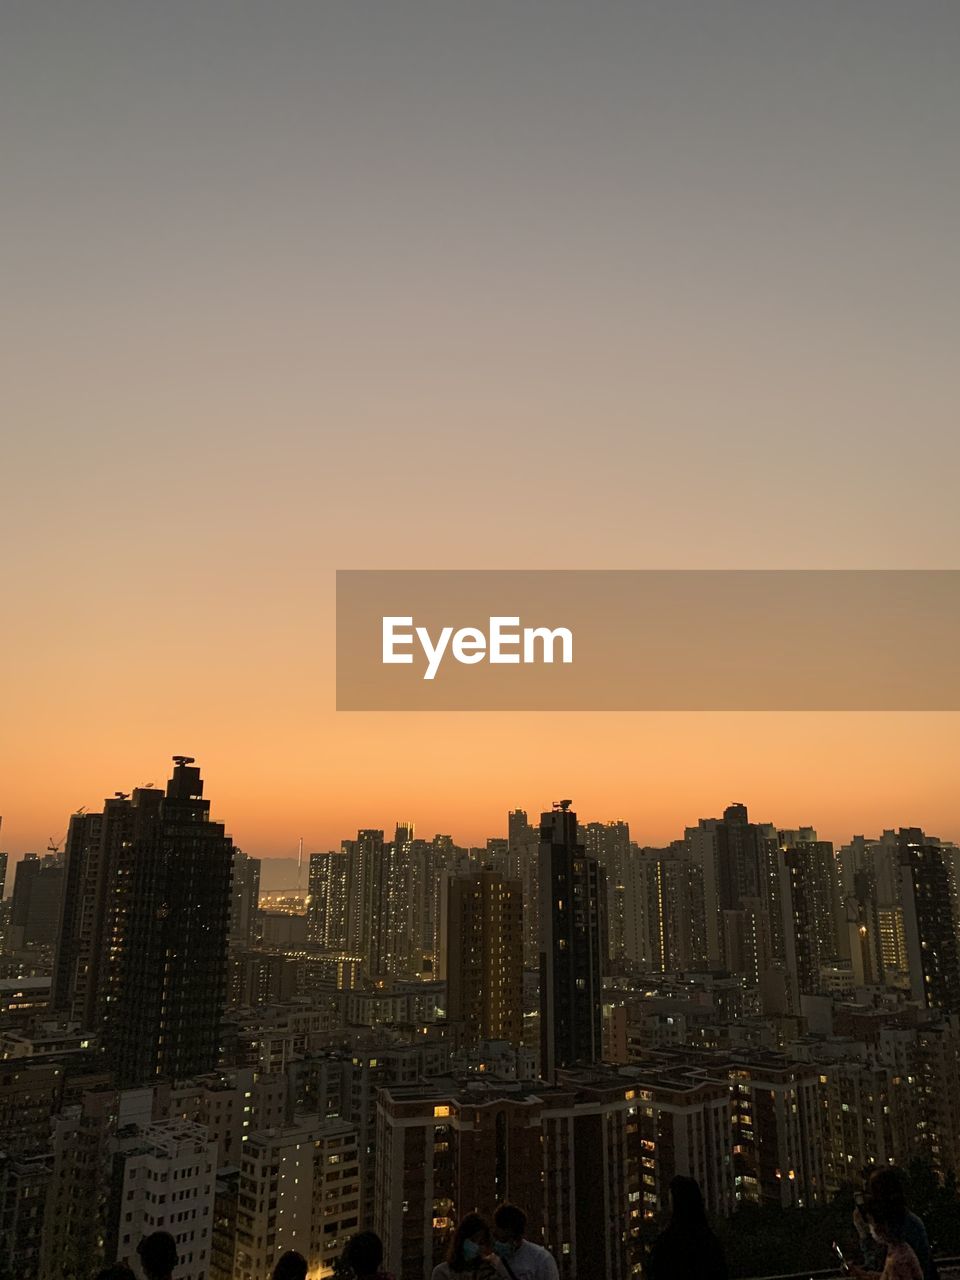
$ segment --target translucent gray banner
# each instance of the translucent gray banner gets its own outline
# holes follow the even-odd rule
[[[960,633],[960,570],[514,571],[360,571],[337,573],[337,707],[342,710],[960,710],[957,640]]]

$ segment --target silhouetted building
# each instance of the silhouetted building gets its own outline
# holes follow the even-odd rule
[[[56,944],[64,879],[63,858],[57,854],[48,854],[41,858],[34,853],[26,853],[16,868],[11,913],[12,940],[23,945],[52,945]]]
[[[954,1012],[960,1011],[960,963],[958,956],[957,935],[950,895],[949,871],[944,851],[936,840],[925,836],[920,829],[902,828],[898,834],[900,860],[903,921],[912,996],[927,1007]]]
[[[840,960],[839,912],[840,902],[840,884],[832,843],[816,840],[816,833],[809,830],[799,832],[783,833],[784,843],[780,865],[781,904],[787,978],[791,988],[791,1010],[799,1012],[799,995],[817,993],[821,988],[821,969]],[[813,839],[795,839],[807,835]]]
[[[539,834],[536,828],[529,823],[526,811],[518,809],[509,812],[507,852],[509,876],[520,879],[522,885],[524,908],[524,968],[534,970],[538,967],[540,950],[539,921]]]
[[[249,856],[238,849],[233,854],[232,900],[231,911],[230,936],[232,941],[249,942],[254,939],[259,899],[261,865],[260,860]]]
[[[221,1020],[226,1001],[233,847],[221,823],[211,822],[199,770],[188,757],[175,757],[175,769],[165,792],[144,787],[106,802],[103,813],[75,815],[71,822],[66,851],[66,884],[54,978],[52,1007],[102,1034],[122,1086],[137,1084],[159,1077],[178,1079],[212,1070],[218,1062]]]
[[[541,815],[539,861],[541,943],[540,992],[541,1020],[541,1072],[547,1080],[555,1079],[556,1069],[598,1062],[602,1053],[602,954],[604,889],[602,873],[596,859],[588,856],[579,840],[576,814],[569,809],[570,801],[562,801]]]

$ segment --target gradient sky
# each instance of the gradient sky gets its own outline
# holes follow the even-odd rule
[[[260,855],[331,846],[355,829],[408,817],[469,842],[504,831],[506,809],[572,795],[582,818],[628,817],[639,840],[658,843],[737,798],[762,820],[814,824],[833,839],[906,822],[957,838],[957,715],[337,715],[333,709],[333,570],[338,567],[956,567],[960,522],[956,374],[960,309],[960,7],[951,0],[606,3],[280,3],[13,2],[0,15],[3,433],[0,443],[0,577],[4,659],[0,673],[0,846],[20,853],[64,832],[70,810],[166,775],[174,751],[198,756],[216,809],[242,847]],[[901,621],[873,616],[863,627],[904,626],[904,645],[924,643]]]

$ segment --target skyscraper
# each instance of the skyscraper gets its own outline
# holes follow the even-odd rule
[[[553,1081],[559,1068],[598,1062],[602,1051],[602,941],[604,929],[604,889],[602,873],[596,859],[588,856],[579,840],[576,814],[570,810],[571,801],[563,800],[541,815],[539,857],[541,942],[540,985],[541,1029],[541,1074]]]
[[[950,893],[949,867],[939,841],[914,828],[901,828],[898,833],[904,929],[912,996],[926,1007],[955,1013],[960,1011],[960,961]]]
[[[766,825],[749,822],[747,806],[737,803],[726,807],[722,819],[701,819],[696,828],[687,828],[685,841],[691,856],[701,869],[705,918],[706,960],[710,969],[734,969],[740,947],[736,935],[741,913],[745,910],[754,916],[758,908],[768,917],[763,928],[770,938],[770,949],[774,959],[779,959],[783,944],[780,936],[778,898],[777,844],[775,831]],[[734,934],[728,943],[728,927]]]
[[[628,910],[626,901],[628,866],[631,854],[629,827],[625,821],[592,822],[582,828],[585,852],[590,856],[596,858],[604,872],[607,896],[606,914],[607,930],[605,957],[617,970],[622,967],[627,957],[625,936]]]
[[[781,832],[783,849],[781,863],[781,903],[787,979],[794,1012],[800,1012],[799,995],[817,993],[821,987],[821,970],[840,959],[839,915],[840,899],[840,882],[832,843],[817,840],[815,831],[805,829],[798,832]]]
[[[538,967],[540,951],[539,922],[539,839],[537,830],[529,823],[526,811],[518,809],[509,812],[507,849],[509,873],[511,877],[520,879],[523,893],[524,909],[524,968],[534,970]]]
[[[340,950],[347,946],[348,928],[348,906],[350,898],[349,873],[350,858],[344,852],[329,851],[310,854],[308,888],[307,927],[309,940],[327,949]]]
[[[52,853],[39,857],[34,853],[27,853],[16,868],[11,909],[11,929],[19,945],[55,945],[57,937],[64,877],[63,856]]]
[[[365,970],[371,977],[398,976],[411,972],[419,973],[423,960],[419,945],[412,935],[412,922],[416,913],[411,905],[410,872],[414,841],[413,823],[397,823],[394,841],[385,843],[383,830],[360,829],[356,841],[344,841],[342,847],[349,859],[349,900],[348,947],[350,951],[363,957]]]
[[[448,936],[446,973],[447,985],[447,1013],[450,1020],[466,1022],[471,1040],[503,1040],[520,1047],[523,1037],[523,915],[521,881],[505,878],[500,872],[487,868],[473,875],[452,877],[449,881]]]
[[[261,867],[260,860],[252,857],[236,848],[233,855],[232,898],[230,936],[232,941],[247,942],[252,940],[258,911]]]
[[[231,913],[232,844],[222,824],[211,821],[200,774],[191,757],[178,756],[165,793],[144,787],[105,803],[103,814],[74,815],[68,837],[66,882],[53,988],[53,1005],[102,1033],[122,1086],[140,1084],[158,1077],[178,1079],[212,1070],[217,1064],[227,985],[227,952]]]
[[[706,968],[704,909],[701,867],[692,857],[684,841],[678,840],[665,849],[631,847],[624,865],[624,953],[628,966],[636,972],[673,972]]]

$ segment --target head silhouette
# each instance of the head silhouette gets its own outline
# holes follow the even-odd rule
[[[864,1215],[872,1233],[877,1240],[887,1244],[897,1244],[903,1239],[904,1209],[896,1200],[891,1205],[880,1201],[870,1200],[864,1207]]]
[[[307,1260],[298,1252],[293,1249],[284,1253],[277,1262],[272,1273],[272,1280],[306,1280],[308,1268]]]
[[[375,1276],[380,1270],[383,1260],[383,1246],[379,1236],[372,1232],[361,1232],[351,1238],[345,1247],[342,1259],[343,1263],[358,1277],[362,1278]]]
[[[142,1239],[136,1248],[146,1280],[170,1280],[173,1271],[179,1260],[174,1237],[165,1231],[156,1231]]]
[[[695,1179],[678,1175],[673,1178],[670,1184],[671,1218],[671,1226],[688,1230],[704,1230],[707,1226],[706,1212],[700,1187]]]
[[[498,1240],[519,1243],[524,1237],[527,1224],[526,1214],[516,1205],[504,1203],[496,1211],[494,1217],[494,1233]]]
[[[871,1173],[868,1185],[870,1203],[878,1210],[904,1216],[906,1212],[906,1180],[901,1170],[893,1166],[877,1169]]]

